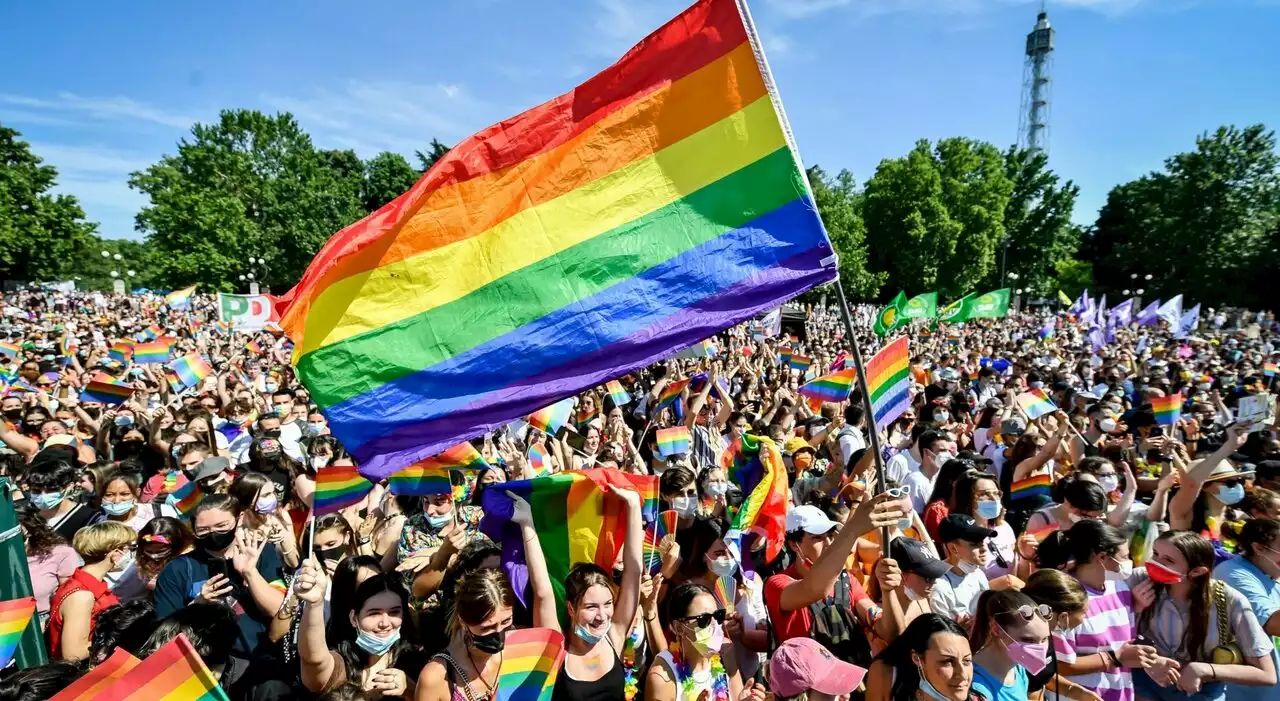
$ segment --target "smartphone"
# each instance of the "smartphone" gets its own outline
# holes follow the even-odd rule
[[[229,579],[229,572],[226,560],[218,558],[210,558],[207,566],[209,571],[210,579],[218,575],[221,575]]]

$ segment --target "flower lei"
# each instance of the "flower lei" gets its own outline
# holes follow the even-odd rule
[[[637,651],[640,641],[647,632],[642,622],[642,625],[633,629],[625,640],[621,656],[624,674],[624,701],[633,701],[638,693],[637,656]]]
[[[681,687],[681,691],[676,701],[695,699],[698,697],[695,687],[692,666],[682,657],[680,649],[680,643],[677,641],[670,644],[668,649],[676,663],[676,671]],[[713,653],[710,658],[710,671],[712,678],[712,701],[729,701],[730,697],[727,674],[721,662],[719,653]]]

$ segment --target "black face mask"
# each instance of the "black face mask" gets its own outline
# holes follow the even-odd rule
[[[479,636],[470,633],[472,644],[477,650],[490,655],[499,653],[503,651],[505,644],[505,638],[506,630]]]
[[[233,544],[235,537],[235,530],[219,533],[215,532],[200,536],[195,536],[195,542],[199,547],[207,552],[218,552],[226,549]]]
[[[10,421],[16,423],[20,422],[24,413],[21,408],[13,409],[3,411],[3,416]]]
[[[341,559],[346,549],[346,545],[338,545],[328,548],[315,548],[313,552],[319,560],[330,560],[337,561]]]
[[[261,433],[263,437],[275,439],[279,439],[281,435],[281,429],[272,429],[270,430],[265,430]]]
[[[114,453],[117,458],[134,457],[141,454],[146,442],[137,440],[123,440],[118,443],[115,449]]]

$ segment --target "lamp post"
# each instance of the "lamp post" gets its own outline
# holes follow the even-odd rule
[[[1134,306],[1140,311],[1142,307],[1142,296],[1146,290],[1142,288],[1138,288],[1140,289],[1135,290],[1135,297]]]
[[[259,284],[256,280],[264,280],[268,277],[267,261],[262,257],[249,256],[248,261],[250,269],[246,276],[250,281],[250,294],[259,294]],[[254,273],[257,268],[257,274]]]
[[[1001,267],[1001,280],[1002,288],[1005,284],[1006,280],[1006,269],[1007,255],[1011,240],[1009,236],[1005,235],[1001,241],[1002,248]],[[1017,279],[1016,275],[1010,274],[1008,276],[1016,280]]]

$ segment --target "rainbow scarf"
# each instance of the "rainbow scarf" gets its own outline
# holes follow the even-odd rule
[[[33,596],[0,603],[0,668],[7,666],[13,658],[23,634],[34,615],[36,610],[36,601]]]
[[[279,323],[295,343],[296,370],[338,436],[368,474],[383,478],[427,455],[653,362],[779,306],[784,301],[837,277],[836,263],[783,118],[737,0],[699,0],[604,70],[569,92],[460,141],[402,197],[331,237],[303,274]]]
[[[821,402],[842,402],[848,399],[856,377],[856,368],[847,368],[818,378],[800,387],[798,393],[803,396]]]
[[[866,382],[871,401],[875,426],[880,429],[884,429],[910,407],[910,392],[909,346],[907,337],[904,335],[883,347],[867,364]]]
[[[770,438],[748,434],[733,442],[721,456],[721,466],[728,474],[730,482],[739,485],[746,498],[731,519],[730,528],[744,533],[749,532],[766,538],[766,557],[770,562],[780,553],[785,535],[785,522],[788,498],[788,481],[786,469],[777,446]]]
[[[1183,404],[1183,398],[1181,393],[1151,399],[1152,409],[1158,424],[1164,426],[1172,426],[1176,424],[1179,418]]]
[[[555,687],[557,677],[566,655],[563,636],[560,632],[546,628],[530,628],[510,631],[506,634],[502,659],[495,688],[494,701],[550,701]]]
[[[318,517],[335,512],[358,503],[373,489],[373,484],[359,474],[355,465],[330,465],[317,471],[313,511],[313,516]]]

